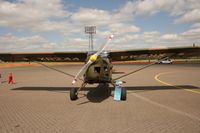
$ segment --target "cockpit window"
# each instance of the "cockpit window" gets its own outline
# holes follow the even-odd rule
[[[100,67],[94,67],[94,71],[97,73],[100,73]]]

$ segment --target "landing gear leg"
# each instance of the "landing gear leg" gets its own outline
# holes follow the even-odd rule
[[[70,89],[70,99],[73,101],[78,99],[78,92],[88,84],[84,82],[85,83],[82,83],[81,87],[77,88],[79,89],[74,88]]]

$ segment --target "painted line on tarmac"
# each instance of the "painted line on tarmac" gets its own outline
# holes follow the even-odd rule
[[[133,93],[131,94],[138,98],[149,103],[153,105],[167,110],[175,113],[189,118],[195,120],[200,121],[200,118],[196,116],[182,111],[171,107],[157,102],[147,98],[135,93]],[[176,88],[180,88],[185,90],[188,91],[188,90],[194,92],[193,90],[187,89],[180,87],[175,86],[173,85],[160,80],[159,77],[161,75],[172,73],[174,72],[174,71],[172,72],[168,72],[160,73],[155,76],[155,79],[159,82],[166,85],[175,87]],[[199,91],[198,93],[200,93]],[[196,91],[195,92],[196,94]]]
[[[195,120],[200,121],[200,118],[191,114],[184,112],[180,110],[178,110],[176,109],[162,104],[152,100],[142,96],[135,93],[133,93],[131,94],[138,98],[151,104],[156,106],[167,110],[178,114],[184,116],[189,117],[191,119]]]
[[[200,92],[195,90],[185,88],[173,85],[169,83],[163,81],[158,78],[162,75],[171,74],[169,73],[174,73],[175,71],[171,71],[173,72],[165,72],[157,74],[154,78],[155,80],[165,85],[172,86],[176,88],[186,90],[184,91],[192,92],[198,94],[200,94]],[[176,71],[176,72],[177,72],[178,71]]]

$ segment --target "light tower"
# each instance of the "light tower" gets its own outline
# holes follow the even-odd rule
[[[85,26],[85,34],[89,34],[89,51],[93,51],[93,34],[96,34],[96,26]]]

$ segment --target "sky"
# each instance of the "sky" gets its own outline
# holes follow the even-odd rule
[[[11,52],[56,52],[79,51],[88,51],[88,34],[85,34],[84,29],[85,26],[96,26],[96,33],[94,36],[94,48],[97,49],[106,42],[106,38],[111,34],[116,35],[107,48],[107,50],[118,50],[162,48],[192,46],[194,42],[196,45],[200,46],[200,0],[0,0],[0,53]]]

